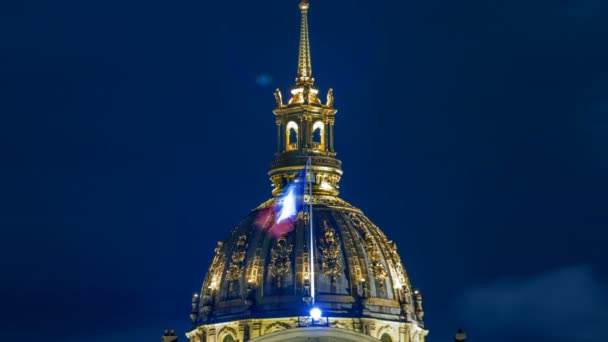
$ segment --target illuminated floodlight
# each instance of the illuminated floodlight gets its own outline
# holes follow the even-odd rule
[[[312,318],[312,319],[316,321],[320,319],[322,314],[322,311],[318,308],[315,307],[310,310],[310,315]]]

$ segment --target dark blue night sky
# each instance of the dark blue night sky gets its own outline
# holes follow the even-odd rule
[[[266,173],[275,149],[274,88],[289,89],[296,75],[299,22],[297,0],[241,1],[67,1],[9,1],[0,5],[0,267],[0,332],[3,340],[62,342],[117,342],[158,340],[164,328],[176,328],[181,335],[189,326],[190,297],[200,286],[217,244],[252,209],[271,195]],[[342,197],[360,208],[396,243],[412,281],[423,291],[429,342],[451,341],[456,328],[465,328],[471,341],[512,341],[601,342],[608,340],[608,260],[605,253],[608,237],[608,4],[605,0],[411,1],[311,0],[310,23],[313,72],[322,95],[332,86],[336,100],[336,148],[343,163]]]

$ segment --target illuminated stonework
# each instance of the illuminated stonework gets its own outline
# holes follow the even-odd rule
[[[334,149],[334,130],[335,114],[333,90],[329,89],[324,103],[320,98],[312,73],[307,15],[310,7],[307,0],[300,0],[301,30],[297,77],[286,103],[279,88],[274,93],[277,105],[274,111],[277,128],[277,156],[270,166],[269,176],[273,186],[272,194],[276,197],[291,182],[311,158],[309,177],[311,194],[305,194],[304,201],[312,206],[312,215],[304,214],[298,216],[294,230],[277,239],[269,236],[255,225],[259,212],[275,203],[273,197],[254,209],[234,228],[225,241],[219,243],[200,292],[193,297],[191,316],[194,329],[186,334],[191,342],[213,342],[252,341],[269,342],[287,340],[306,341],[312,336],[318,341],[385,341],[424,342],[428,331],[424,329],[421,292],[413,288],[394,243],[357,208],[338,197],[342,167]],[[313,296],[315,307],[322,311],[321,318],[314,320],[310,313]],[[313,248],[308,234],[312,216]]]
[[[200,327],[186,334],[190,342],[205,342],[253,341],[260,342],[299,341],[311,341],[310,338],[320,338],[314,341],[329,342],[367,342],[379,341],[388,342],[424,342],[428,331],[410,323],[401,324],[396,322],[361,318],[335,318],[328,326],[299,326],[300,317],[286,317],[279,319],[266,319],[233,321]]]

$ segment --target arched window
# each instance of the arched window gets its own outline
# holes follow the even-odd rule
[[[297,150],[298,146],[298,126],[295,122],[291,121],[287,124],[286,129],[286,146],[285,150],[290,151]]]
[[[235,342],[235,341],[234,337],[230,334],[227,334],[223,339],[223,341],[221,342]]]
[[[312,136],[313,143],[315,143],[320,144],[322,139],[321,130],[321,129],[317,127],[313,132],[313,138]]]
[[[313,125],[312,142],[314,147],[318,149],[323,150],[325,149],[325,137],[324,126],[323,122],[319,121],[316,121]]]
[[[290,128],[289,133],[289,144],[297,144],[297,130],[294,128]]]
[[[392,338],[391,337],[388,333],[384,333],[383,335],[382,333],[380,340],[383,342],[392,342]]]

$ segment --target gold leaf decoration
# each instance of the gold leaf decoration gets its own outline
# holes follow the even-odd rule
[[[293,245],[288,243],[284,237],[282,237],[277,240],[275,244],[271,250],[271,261],[269,267],[270,274],[277,280],[277,286],[280,288],[282,284],[282,278],[290,273],[291,267],[290,255],[293,249]]]
[[[241,235],[235,246],[231,259],[230,265],[227,271],[227,279],[230,281],[235,281],[240,279],[243,272],[243,264],[246,256],[247,246],[248,248],[247,239],[247,235]]]
[[[332,278],[332,285],[336,286],[336,277],[341,271],[341,264],[339,256],[340,252],[340,241],[334,229],[328,225],[326,221],[323,222],[324,230],[324,235],[320,239],[320,248],[323,256],[322,271],[324,275]]]
[[[373,274],[375,278],[379,283],[381,291],[384,291],[384,281],[387,277],[387,273],[383,264],[382,263],[382,256],[371,234],[370,233],[366,233],[364,238],[365,248],[370,259],[371,263],[370,267]]]
[[[219,282],[223,268],[221,262],[224,256],[221,250],[223,246],[223,242],[219,241],[217,243],[217,247],[214,249],[215,255],[210,268],[208,274],[204,287],[208,289],[215,289]]]

